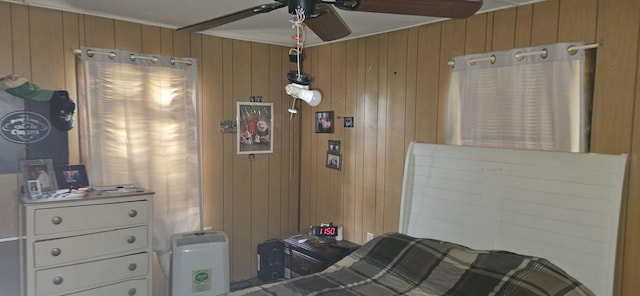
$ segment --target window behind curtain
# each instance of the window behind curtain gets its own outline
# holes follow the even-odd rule
[[[526,149],[589,152],[589,143],[593,80],[593,50],[578,50],[570,53],[567,49],[578,44],[574,43],[560,43],[544,46],[455,57],[447,100],[445,135],[447,144]],[[542,52],[547,54],[526,55],[521,59],[516,59],[516,54]],[[490,58],[496,56],[493,63]]]
[[[132,59],[130,52],[108,49],[92,49],[82,48],[82,78],[81,91],[85,97],[84,119],[86,149],[83,158],[88,164],[88,171],[92,185],[136,184],[154,191],[154,249],[161,255],[167,255],[171,247],[170,236],[175,233],[200,229],[200,182],[197,103],[197,66],[194,59],[185,59],[192,63],[175,63],[175,58],[164,56],[154,56],[155,60],[142,58]],[[161,256],[160,261],[164,270],[168,272],[168,256]]]

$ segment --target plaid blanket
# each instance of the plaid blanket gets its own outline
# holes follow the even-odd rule
[[[228,295],[363,295],[467,295],[472,296],[487,295],[594,295],[591,291],[561,269],[545,259],[501,251],[479,251],[452,243],[429,239],[415,238],[400,233],[388,233],[372,240],[345,258],[322,272],[306,276],[250,288],[230,293]]]

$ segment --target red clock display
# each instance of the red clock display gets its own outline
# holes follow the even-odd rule
[[[317,236],[336,236],[338,235],[337,230],[338,227],[334,226],[317,226],[315,227],[314,228],[314,234]]]

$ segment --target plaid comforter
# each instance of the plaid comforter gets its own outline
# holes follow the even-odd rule
[[[488,295],[594,295],[591,291],[558,267],[545,259],[500,251],[478,251],[456,244],[429,239],[420,239],[397,233],[389,233],[374,239],[323,272],[234,292],[227,295],[363,295],[367,296],[382,295],[467,295],[471,296]]]

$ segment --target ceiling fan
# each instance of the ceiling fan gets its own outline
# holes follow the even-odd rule
[[[451,18],[463,18],[471,16],[477,12],[483,4],[483,0],[275,0],[275,2],[261,5],[177,29],[179,31],[196,32],[206,30],[258,14],[265,13],[288,6],[289,14],[295,14],[302,9],[305,17],[305,23],[322,41],[330,41],[342,38],[349,35],[351,31],[333,7],[341,9],[357,11],[409,15]]]

